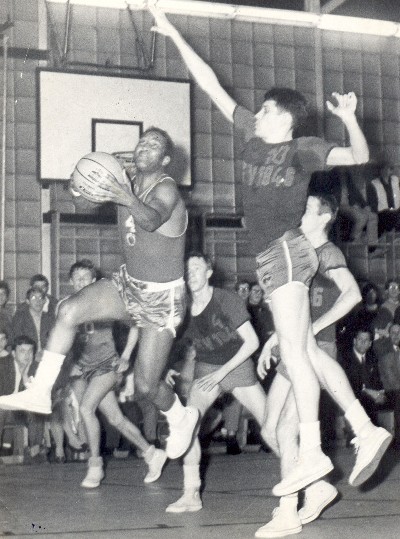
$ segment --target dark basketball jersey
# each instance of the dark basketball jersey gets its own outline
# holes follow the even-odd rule
[[[254,134],[255,115],[239,105],[234,111],[234,129],[237,136],[236,141],[242,161],[242,171],[241,186],[246,227],[249,228],[253,254],[257,254],[265,250],[271,241],[281,237],[285,232],[299,226],[306,203],[308,186],[313,172],[327,168],[326,162],[328,154],[335,145],[316,137],[303,137],[280,143],[268,144]]]
[[[319,269],[312,282],[310,289],[311,315],[313,322],[329,311],[340,295],[340,291],[335,282],[327,276],[327,271],[342,268],[348,268],[343,254],[339,248],[329,241],[316,249],[319,262]],[[329,342],[335,342],[335,323],[320,331],[318,335],[316,336],[318,340]]]

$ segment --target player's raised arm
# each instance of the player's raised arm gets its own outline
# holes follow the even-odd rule
[[[152,30],[171,38],[180,52],[187,67],[199,85],[209,96],[215,104],[229,121],[233,122],[233,113],[236,106],[236,102],[231,97],[221,86],[215,74],[208,64],[201,59],[195,51],[191,48],[178,31],[169,21],[163,12],[153,6],[149,6],[150,11],[154,17],[156,24]]]
[[[346,127],[350,140],[350,146],[346,147],[336,147],[332,149],[327,158],[327,164],[331,166],[348,166],[365,163],[369,160],[369,149],[364,135],[356,119],[355,113],[357,102],[356,95],[352,92],[342,95],[335,92],[331,95],[336,101],[336,105],[329,101],[326,103],[329,111],[340,118]]]

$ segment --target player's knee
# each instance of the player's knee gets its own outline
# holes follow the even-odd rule
[[[123,430],[124,423],[125,419],[123,415],[121,414],[114,414],[110,416],[107,416],[107,420],[110,426],[119,431]]]
[[[80,414],[82,417],[84,421],[85,421],[95,416],[95,411],[93,407],[89,404],[87,404],[83,402],[80,406],[79,409]]]
[[[139,400],[143,399],[153,401],[156,395],[158,388],[153,386],[148,380],[138,378],[135,381],[135,399]]]

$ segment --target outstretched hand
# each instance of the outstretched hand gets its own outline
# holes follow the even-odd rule
[[[356,109],[357,103],[357,98],[354,92],[350,92],[346,94],[340,94],[336,92],[332,92],[332,97],[336,100],[337,104],[333,104],[331,101],[327,100],[326,103],[328,110],[333,114],[343,119],[344,118],[350,115],[354,115]]]
[[[151,28],[151,32],[152,31],[159,33],[163,35],[171,37],[174,33],[178,33],[174,26],[170,23],[165,14],[161,10],[157,8],[155,4],[149,3],[148,8],[150,12],[153,16],[155,20],[156,25]]]

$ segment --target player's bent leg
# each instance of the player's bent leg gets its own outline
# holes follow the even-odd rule
[[[165,451],[155,448],[154,445],[149,444],[142,435],[138,427],[127,419],[122,413],[120,408],[114,391],[109,391],[99,405],[99,409],[105,416],[109,424],[122,434],[126,439],[142,451],[145,462],[148,467],[148,471],[144,479],[144,483],[151,483],[157,481],[161,475],[162,471],[167,459]]]
[[[356,461],[349,479],[349,484],[353,486],[359,486],[370,478],[377,469],[382,458],[389,446],[393,437],[385,428],[375,426],[370,421],[360,432],[352,442],[356,451]],[[356,416],[365,412],[357,399],[346,412],[345,418]]]
[[[176,513],[195,512],[202,509],[202,502],[200,494],[201,483],[200,474],[201,449],[197,434],[200,427],[199,423],[196,427],[195,436],[187,453],[185,454],[183,464],[183,494],[177,501],[171,504],[166,508],[166,512]],[[197,387],[194,382],[191,388],[188,400],[189,404],[199,411],[201,419],[203,418],[208,410],[219,396],[220,390],[218,386],[214,387],[211,391],[204,391]]]
[[[263,438],[279,458],[281,456],[277,433],[279,421],[287,398],[292,386],[289,380],[288,380],[277,371],[267,395],[267,411],[265,419],[261,429],[261,434]]]
[[[300,445],[298,462],[292,472],[277,485],[273,488],[274,495],[283,496],[296,492],[330,472],[333,467],[331,461],[321,450],[320,428],[318,418],[318,409],[320,389],[318,380],[307,355],[307,339],[309,330],[311,326],[308,290],[302,283],[292,282],[275,290],[271,296],[271,307],[283,362],[287,369],[293,388],[300,420]]]
[[[143,398],[151,400],[161,411],[168,421],[170,433],[166,441],[166,448],[167,456],[171,459],[179,458],[186,452],[192,440],[194,430],[199,418],[199,411],[192,406],[183,406],[178,397],[173,391],[161,378],[166,365],[174,337],[169,330],[160,331],[156,328],[142,328],[140,338],[139,350],[135,363],[135,393],[139,399]]]
[[[343,368],[323,350],[318,346],[313,336],[309,334],[308,347],[311,361],[320,380],[331,396],[344,412],[346,417],[356,436],[354,443],[357,451],[356,462],[348,482],[354,486],[358,486],[365,482],[376,470],[383,455],[391,443],[392,435],[383,428],[373,425],[364,409],[356,398]]]
[[[278,372],[271,386],[272,393],[268,395],[270,405],[267,416],[267,427],[270,431],[275,430],[274,434],[281,461],[281,472],[283,477],[292,470],[297,461],[298,451],[298,414],[290,382]],[[279,506],[273,510],[272,518],[268,523],[257,530],[256,537],[280,537],[298,533],[303,529],[297,511],[298,499],[297,492],[280,498]]]
[[[51,413],[51,390],[60,371],[66,355],[72,345],[76,331],[78,325],[87,321],[100,320],[123,319],[128,317],[125,308],[116,288],[110,281],[104,279],[86,287],[63,302],[60,306],[55,325],[50,333],[48,341],[34,379],[30,386],[24,391],[0,398],[0,408],[31,411],[37,413],[47,414]]]
[[[84,488],[97,488],[100,484],[104,477],[103,459],[100,455],[100,424],[96,413],[100,403],[116,383],[116,377],[114,372],[109,372],[100,375],[92,377],[80,401],[80,414],[84,423],[91,455],[88,461],[88,466],[87,473],[80,485]]]
[[[310,362],[307,352],[307,339],[309,330],[311,326],[308,288],[300,282],[291,282],[279,288],[272,293],[270,306],[272,311],[282,360],[287,370],[294,392],[301,423],[310,423],[318,420],[318,408],[320,389],[318,380]]]
[[[260,427],[262,427],[265,421],[267,414],[267,397],[265,392],[260,383],[257,381],[254,385],[250,386],[235,387],[232,391],[232,395],[252,414]]]

